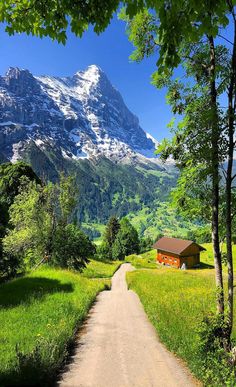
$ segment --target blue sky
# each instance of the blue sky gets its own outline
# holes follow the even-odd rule
[[[33,74],[38,75],[46,74],[59,76],[72,75],[77,71],[85,69],[89,64],[97,64],[103,69],[112,83],[121,93],[127,105],[133,113],[139,117],[141,126],[159,140],[169,135],[168,130],[166,126],[170,120],[171,116],[170,108],[165,101],[165,92],[156,89],[150,83],[150,77],[155,69],[156,58],[151,58],[139,64],[130,62],[129,57],[132,51],[132,46],[128,41],[125,31],[125,24],[115,17],[111,24],[104,33],[98,36],[90,30],[80,39],[71,34],[68,35],[68,40],[66,46],[60,45],[47,38],[41,39],[22,34],[9,37],[4,31],[3,25],[0,29],[0,74],[3,75],[10,66],[16,66],[29,69]]]

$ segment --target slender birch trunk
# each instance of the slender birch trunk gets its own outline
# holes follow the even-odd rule
[[[234,130],[235,120],[234,116],[235,112],[234,103],[236,87],[235,88],[236,78],[236,20],[233,12],[234,24],[234,37],[232,57],[231,64],[231,71],[230,82],[228,90],[228,153],[225,194],[226,200],[226,240],[227,256],[228,278],[228,311],[227,315],[228,333],[228,339],[229,343],[232,330],[233,322],[233,284],[234,280],[233,267],[232,242],[232,177],[233,163],[234,141]]]
[[[212,237],[214,258],[215,268],[215,273],[217,292],[217,310],[219,314],[224,314],[224,291],[223,286],[222,265],[220,249],[219,236],[219,129],[218,124],[217,101],[217,93],[215,79],[215,48],[213,36],[209,36],[208,38],[210,50],[210,87],[211,109],[212,113],[211,132],[211,153],[212,175]]]

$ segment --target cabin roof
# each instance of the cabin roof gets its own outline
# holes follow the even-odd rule
[[[153,246],[153,248],[177,254],[179,255],[185,251],[189,246],[193,244],[197,246],[199,249],[199,251],[202,251],[206,249],[191,240],[188,240],[180,239],[176,238],[163,237],[157,241]]]

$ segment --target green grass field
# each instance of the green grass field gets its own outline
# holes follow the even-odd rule
[[[156,329],[161,340],[170,350],[186,361],[189,367],[199,379],[203,377],[200,373],[201,367],[200,360],[197,355],[199,342],[198,329],[204,317],[216,309],[215,302],[216,297],[214,271],[213,269],[200,269],[183,271],[174,269],[170,267],[164,267],[160,265],[156,265],[156,269],[151,269],[147,270],[148,265],[152,265],[156,254],[155,249],[149,253],[150,261],[147,265],[147,253],[140,256],[132,256],[132,262],[136,268],[145,268],[145,270],[137,270],[127,274],[127,279],[129,287],[135,291],[138,295],[150,320]],[[207,251],[202,254],[201,261],[206,264],[211,265],[213,264],[212,244],[204,244]],[[234,325],[233,337],[236,339],[236,323]],[[236,261],[236,246],[234,246],[234,261]],[[235,304],[235,321],[236,319],[236,302]],[[129,260],[129,256],[125,259]]]
[[[82,276],[88,278],[111,278],[116,270],[119,268],[122,263],[121,261],[105,261],[105,262],[93,260],[91,259],[88,265],[87,266],[83,271]]]
[[[157,268],[156,259],[156,250],[151,250],[151,251],[138,255],[133,254],[126,257],[125,260],[125,261],[130,263],[137,269],[144,268],[155,269]]]
[[[64,270],[45,268],[40,269],[29,275],[11,281],[0,286],[0,367],[0,386],[13,385],[46,385],[55,377],[55,373],[67,354],[67,349],[74,337],[76,329],[80,326],[97,294],[99,292],[110,285],[110,281],[101,277],[111,277],[121,262],[106,263],[91,261],[82,275]]]
[[[206,243],[201,245],[206,248],[206,251],[203,251],[201,254],[201,261],[209,265],[214,265],[213,252],[211,243]],[[233,252],[233,259],[235,271],[236,273],[236,245],[234,245],[232,246]],[[224,244],[222,250],[224,254],[226,251],[226,245]],[[223,265],[224,270],[228,269],[226,265]]]
[[[132,254],[134,255],[127,256],[125,260],[133,264],[135,268],[154,268],[158,267],[156,263],[156,250],[151,250],[147,252],[139,255]],[[201,253],[201,263],[207,266],[214,266],[213,252],[211,243],[207,243],[203,244],[200,244],[207,250],[202,252]],[[233,245],[233,258],[235,270],[236,273],[236,245]],[[226,245],[223,245],[223,253],[225,253],[226,249]],[[223,264],[223,268],[226,272],[227,268],[226,264]]]

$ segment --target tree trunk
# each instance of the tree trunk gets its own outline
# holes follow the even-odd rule
[[[226,203],[226,241],[227,255],[228,277],[228,314],[227,318],[228,332],[228,343],[230,343],[230,338],[232,330],[233,322],[233,283],[234,279],[233,270],[232,243],[232,175],[233,163],[234,141],[234,126],[235,122],[234,117],[234,96],[236,87],[235,86],[236,78],[235,80],[236,64],[236,21],[234,16],[234,41],[231,65],[231,72],[230,83],[228,91],[228,159],[226,179],[226,187],[225,191]]]
[[[208,37],[210,49],[210,89],[211,111],[212,112],[211,117],[212,120],[211,125],[211,156],[212,178],[212,237],[214,258],[215,268],[215,273],[217,292],[217,312],[223,315],[224,311],[224,291],[223,286],[222,265],[219,241],[219,130],[218,123],[217,100],[217,93],[215,81],[215,51],[214,40],[212,36]]]

